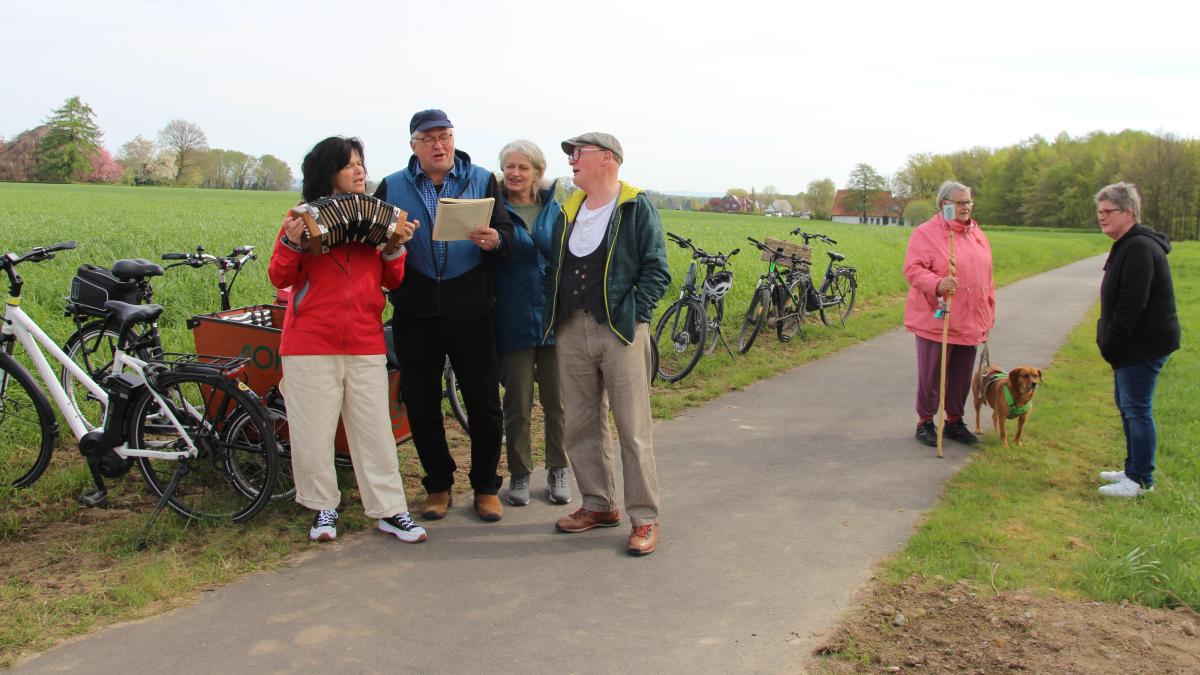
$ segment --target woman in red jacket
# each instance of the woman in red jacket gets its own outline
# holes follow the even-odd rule
[[[280,349],[284,374],[282,384],[288,412],[292,466],[298,503],[316,511],[309,538],[321,542],[335,539],[340,499],[334,466],[334,440],[339,417],[343,420],[366,516],[378,519],[379,529],[411,544],[426,540],[426,531],[410,519],[389,415],[385,344],[381,316],[386,303],[382,288],[395,289],[403,279],[406,252],[403,247],[388,256],[363,243],[345,243],[319,255],[309,255],[299,246],[305,223],[289,214],[285,218],[269,265],[269,276],[275,287],[294,289],[284,317]],[[329,137],[319,143],[304,157],[302,195],[305,202],[333,194],[366,192],[362,142],[355,138]],[[405,222],[400,237],[407,242],[417,224]]]

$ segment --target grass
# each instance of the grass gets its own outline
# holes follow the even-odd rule
[[[133,543],[153,503],[136,474],[110,482],[110,508],[80,509],[74,500],[90,483],[71,437],[60,440],[52,468],[27,491],[0,490],[0,613],[11,618],[0,625],[0,668],[10,664],[20,652],[43,649],[63,639],[114,622],[146,616],[192,601],[199,593],[253,571],[278,567],[288,556],[306,549],[307,514],[293,504],[275,504],[246,527],[199,526],[166,513],[155,527],[153,552],[137,552]],[[296,201],[296,194],[68,185],[0,185],[0,254],[74,238],[81,246],[45,263],[21,266],[26,283],[23,307],[54,337],[63,341],[75,328],[60,312],[70,277],[81,263],[108,264],[120,257],[158,258],[162,252],[190,250],[202,242],[211,253],[224,254],[237,245],[254,244],[263,257],[236,282],[234,305],[266,302],[275,294],[266,278],[266,265],[282,214]],[[707,251],[744,248],[733,264],[737,280],[728,298],[724,332],[734,340],[755,279],[765,267],[744,237],[784,237],[796,225],[830,234],[860,273],[859,305],[846,328],[806,327],[806,337],[784,345],[765,333],[747,355],[734,358],[723,351],[702,360],[696,370],[679,384],[654,387],[654,413],[659,418],[897,327],[906,286],[900,272],[908,229],[672,211],[662,213],[665,228],[690,238]],[[996,282],[1003,284],[1107,249],[1107,240],[1096,233],[1002,230],[989,234],[995,249]],[[179,268],[157,282],[155,300],[168,307],[159,324],[168,350],[192,350],[186,318],[218,307],[213,271]],[[343,475],[346,505],[340,527],[350,533],[369,526],[352,489],[353,476]],[[411,500],[420,499],[419,469],[411,443],[398,448]],[[670,245],[670,264],[676,278],[659,310],[674,299],[688,261],[685,251]],[[1126,564],[1131,574],[1146,574],[1146,553]],[[451,443],[461,445],[464,437],[455,434]]]
[[[1119,417],[1112,400],[1112,370],[1099,358],[1094,341],[1096,311],[1075,330],[1046,373],[1048,383],[1040,389],[1024,447],[1003,448],[990,432],[970,464],[948,482],[942,499],[887,570],[885,578],[895,583],[915,573],[970,581],[985,590],[994,582],[999,590],[1029,587],[1078,599],[1110,601],[1128,600],[1156,607],[1186,605],[1200,610],[1200,463],[1196,454],[1200,423],[1193,404],[1200,396],[1200,349],[1190,337],[1200,330],[1200,243],[1178,243],[1169,258],[1185,339],[1160,376],[1154,404],[1159,433],[1155,491],[1137,500],[1108,499],[1097,494],[1098,470],[1122,468],[1124,449]]]

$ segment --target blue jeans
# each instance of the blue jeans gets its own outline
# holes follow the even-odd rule
[[[1152,400],[1157,378],[1169,357],[1165,356],[1142,363],[1114,369],[1114,389],[1115,401],[1121,415],[1123,430],[1126,442],[1126,456],[1124,470],[1127,477],[1145,488],[1153,486],[1154,463],[1157,440],[1152,408]]]

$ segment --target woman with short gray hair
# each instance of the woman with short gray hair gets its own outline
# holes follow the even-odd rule
[[[938,431],[933,420],[944,397],[946,417],[943,432],[946,437],[971,446],[979,441],[962,420],[969,391],[977,345],[985,342],[995,320],[995,285],[992,276],[992,255],[989,241],[972,217],[973,203],[971,189],[958,182],[946,181],[937,192],[938,213],[915,229],[909,238],[903,274],[910,285],[905,310],[904,323],[907,330],[915,334],[917,353],[917,385],[916,408],[918,420],[915,437],[923,444],[936,448]],[[943,326],[946,322],[946,375],[944,396],[940,379],[942,352]]]
[[[1104,270],[1100,293],[1101,308],[1097,328],[1097,342],[1101,355],[1113,368],[1115,401],[1121,415],[1126,451],[1123,471],[1102,471],[1099,477],[1108,484],[1098,488],[1101,495],[1130,498],[1139,496],[1153,489],[1157,438],[1152,403],[1156,381],[1170,354],[1179,348],[1181,329],[1175,306],[1172,277],[1167,259],[1171,246],[1167,236],[1140,222],[1141,200],[1134,184],[1121,182],[1104,187],[1095,196],[1099,225],[1104,234],[1114,240]]]
[[[554,198],[555,186],[542,184],[547,161],[537,144],[524,140],[515,140],[504,146],[499,155],[502,175],[500,181],[504,202],[514,226],[514,236],[507,255],[499,259],[496,268],[496,301],[493,319],[497,352],[500,360],[500,378],[504,391],[502,403],[508,466],[511,475],[506,500],[514,506],[527,505],[530,499],[530,482],[533,466],[531,436],[532,408],[535,382],[544,414],[545,456],[549,501],[564,505],[572,500],[567,474],[569,463],[564,447],[564,410],[560,392],[557,355],[552,338],[542,345],[542,313],[545,300],[543,286],[552,229],[562,207]]]

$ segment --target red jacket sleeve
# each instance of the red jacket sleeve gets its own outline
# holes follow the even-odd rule
[[[278,289],[283,289],[295,285],[300,276],[300,268],[304,254],[291,248],[282,242],[283,231],[281,226],[280,232],[277,238],[268,269],[269,280]]]

